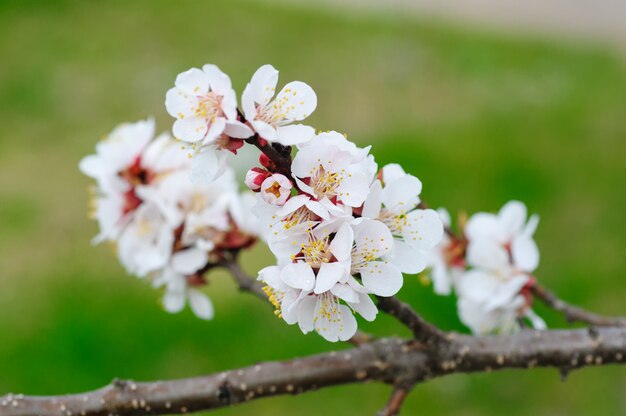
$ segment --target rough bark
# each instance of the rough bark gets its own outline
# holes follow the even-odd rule
[[[92,392],[54,397],[38,397],[11,395],[0,398],[0,414],[5,416],[48,415],[82,416],[167,414],[184,413],[218,408],[276,395],[297,394],[335,385],[371,381],[386,383],[396,386],[407,386],[449,374],[481,372],[512,368],[553,367],[563,372],[587,366],[622,363],[626,354],[626,327],[605,327],[594,329],[540,331],[526,330],[511,336],[476,337],[463,335],[448,336],[449,342],[433,348],[415,340],[385,338],[343,351],[326,353],[292,360],[261,363],[253,366],[197,378],[142,383],[118,380],[103,388]]]

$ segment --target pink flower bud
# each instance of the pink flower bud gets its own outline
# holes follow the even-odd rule
[[[265,202],[274,205],[283,205],[291,195],[291,190],[293,186],[290,180],[282,174],[273,174],[264,180],[261,186],[261,196]]]
[[[261,168],[256,167],[251,169],[246,173],[245,182],[249,189],[256,192],[260,191],[261,185],[264,181],[267,178],[272,174],[268,171]]]

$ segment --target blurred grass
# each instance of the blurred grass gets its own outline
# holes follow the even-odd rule
[[[163,107],[164,94],[180,71],[212,61],[230,74],[239,92],[257,67],[270,62],[282,71],[282,83],[298,78],[311,84],[318,93],[319,107],[310,122],[318,128],[345,131],[361,145],[371,144],[379,163],[399,162],[423,180],[425,201],[454,210],[497,210],[507,199],[518,198],[543,217],[537,236],[543,256],[538,278],[565,298],[604,313],[624,313],[626,225],[624,220],[626,168],[626,72],[623,59],[591,46],[549,44],[536,39],[513,39],[422,22],[379,16],[340,16],[318,11],[292,10],[249,2],[139,1],[132,2],[0,1],[0,285],[0,393],[11,391],[42,395],[96,388],[117,376],[146,380],[197,375],[265,360],[295,357],[345,346],[327,344],[317,335],[303,335],[273,317],[266,306],[252,297],[238,294],[225,275],[215,274],[209,291],[216,305],[217,320],[207,323],[193,318],[189,312],[173,316],[160,311],[156,293],[146,284],[125,274],[108,248],[88,245],[96,226],[86,219],[86,181],[77,170],[78,159],[93,150],[96,140],[119,122],[155,115],[162,130],[172,124]],[[564,384],[553,370],[448,377],[418,387],[407,403],[407,414],[518,415],[626,414],[626,375],[621,368],[600,368],[573,373]],[[212,414],[372,414],[386,400],[387,386],[345,386],[306,395],[261,401]],[[410,276],[400,296],[412,302],[426,317],[446,328],[461,330],[452,298],[437,297]],[[391,320],[383,316],[373,324],[361,323],[365,330],[382,334],[405,333]],[[260,247],[248,256],[246,267],[252,273],[268,262],[267,251]],[[560,317],[538,306],[553,327],[565,324]]]

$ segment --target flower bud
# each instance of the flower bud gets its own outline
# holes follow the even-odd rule
[[[270,166],[271,162],[270,158],[266,155],[263,153],[261,153],[259,157],[259,162],[263,167],[267,168]]]
[[[265,202],[274,205],[283,205],[291,195],[291,190],[293,186],[290,180],[282,174],[273,174],[264,180],[261,186],[261,196]]]
[[[260,168],[256,167],[249,170],[246,174],[245,181],[244,181],[250,190],[257,192],[261,189],[261,185],[265,179],[269,177],[272,174],[267,170]]]

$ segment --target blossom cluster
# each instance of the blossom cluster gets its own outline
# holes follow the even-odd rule
[[[317,95],[304,81],[288,82],[277,94],[278,71],[270,65],[260,66],[241,95],[241,110],[229,77],[213,64],[180,73],[165,97],[165,108],[174,119],[172,133],[155,137],[153,120],[121,125],[97,145],[96,154],[81,160],[80,169],[96,181],[92,207],[101,230],[94,242],[114,242],[120,260],[129,273],[150,279],[154,286],[164,288],[164,309],[173,312],[181,310],[187,301],[197,316],[208,319],[214,314],[210,300],[198,289],[206,283],[205,272],[232,260],[238,251],[263,238],[276,259],[257,276],[277,315],[289,324],[297,324],[304,333],[315,331],[329,341],[348,340],[357,332],[356,314],[371,322],[378,312],[374,297],[393,297],[402,288],[405,274],[418,274],[429,268],[438,294],[457,293],[460,319],[475,332],[513,331],[524,316],[538,329],[546,324],[530,310],[532,275],[540,257],[532,237],[538,221],[534,215],[526,224],[526,208],[519,202],[508,203],[497,215],[478,213],[469,220],[460,237],[443,230],[450,225],[447,213],[426,208],[421,200],[422,182],[395,163],[379,168],[368,148],[361,148],[336,131],[319,132],[302,122],[317,108]],[[246,166],[244,185],[250,190],[240,193],[229,160],[247,143],[261,150],[257,166]]]
[[[164,287],[163,305],[168,312],[179,312],[188,301],[193,312],[200,318],[212,319],[214,307],[209,299],[199,288],[206,283],[203,274],[212,265],[220,262],[224,250],[243,248],[253,243],[257,235],[249,213],[254,199],[250,193],[239,194],[233,171],[225,167],[220,177],[208,184],[192,184],[190,180],[191,161],[180,145],[167,132],[154,138],[155,122],[152,119],[120,125],[96,146],[96,154],[85,157],[80,163],[81,171],[95,180],[92,195],[92,215],[99,224],[100,231],[93,243],[108,242],[113,243],[120,261],[129,273],[150,280],[156,288]]]
[[[476,213],[464,224],[462,237],[447,234],[431,254],[429,264],[434,285],[435,292],[441,295],[448,295],[454,287],[458,299],[457,303],[460,320],[475,333],[511,333],[520,329],[521,323],[527,319],[535,329],[546,329],[545,322],[531,310],[532,301],[531,288],[536,282],[532,274],[539,265],[539,252],[533,236],[539,221],[538,216],[534,215],[527,220],[527,208],[522,202],[512,201],[502,207],[498,214],[484,213]],[[441,210],[440,214],[446,226],[450,226],[450,218],[446,211]]]
[[[441,239],[444,227],[435,211],[419,208],[422,183],[397,165],[388,165],[379,172],[369,148],[361,149],[337,132],[316,133],[313,127],[296,123],[308,117],[317,107],[317,97],[311,87],[300,81],[289,82],[276,94],[278,71],[270,65],[259,67],[241,96],[242,111],[238,110],[230,79],[214,65],[206,65],[201,69],[193,68],[180,74],[166,98],[167,111],[176,119],[173,130],[177,138],[190,144],[193,158],[226,150],[236,151],[246,141],[254,140],[261,147],[268,145],[283,151],[287,169],[279,169],[278,162],[261,153],[260,166],[249,169],[244,183],[257,194],[257,204],[254,210],[264,228],[269,247],[276,257],[276,264],[260,270],[259,279],[266,285],[264,289],[280,316],[289,324],[297,323],[303,332],[316,331],[329,341],[346,340],[355,334],[357,327],[354,311],[371,322],[378,312],[371,296],[393,296],[403,286],[403,273],[418,273],[426,267],[427,254]],[[220,169],[214,167],[194,170],[196,177],[211,176]]]

